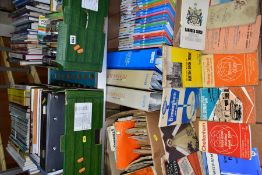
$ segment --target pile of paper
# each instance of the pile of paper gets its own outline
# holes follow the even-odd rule
[[[153,166],[152,153],[148,133],[147,122],[146,117],[146,113],[141,111],[131,111],[118,114],[117,113],[116,118],[113,116],[111,117],[116,119],[107,128],[107,133],[110,147],[110,151],[114,153],[115,157],[116,167],[119,171],[121,171],[125,174],[147,167]]]

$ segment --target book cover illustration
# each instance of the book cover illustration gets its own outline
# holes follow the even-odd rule
[[[188,124],[180,125],[165,127],[160,128],[164,147],[165,151],[165,156],[168,162],[176,161],[181,158],[194,152],[198,151],[198,139],[195,130],[190,123]]]
[[[208,14],[209,0],[204,0],[200,1],[196,0],[184,0],[182,1],[181,14],[181,26],[180,43],[180,47],[198,50],[204,50],[205,48],[205,44],[206,26]]]
[[[248,159],[252,158],[251,157],[251,133],[250,126],[247,124],[243,124],[223,122],[214,122],[200,121],[199,124],[199,147],[200,151],[231,156],[239,158]]]
[[[220,54],[206,55],[202,56],[202,71],[203,87],[212,87],[237,86],[258,85],[258,73],[257,54],[255,51],[254,53],[238,54]]]
[[[220,121],[236,123],[255,123],[255,92],[253,87],[231,87],[229,88],[204,88],[200,89],[201,108],[201,117],[200,115],[201,120],[216,121]]]
[[[197,88],[164,88],[163,92],[161,109],[160,114],[159,127],[169,126],[179,124],[188,123],[195,120],[197,111],[199,106],[199,89]]]
[[[202,73],[201,64],[201,56],[199,51],[168,46],[163,46],[163,82],[162,86],[165,87],[202,87],[202,78],[201,71]]]

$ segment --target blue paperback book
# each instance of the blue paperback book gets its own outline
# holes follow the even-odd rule
[[[252,156],[251,160],[242,159],[238,158],[230,157],[228,156],[218,155],[220,169],[221,175],[229,175],[227,174],[236,175],[261,175],[261,170],[259,157],[258,153],[257,148],[253,148],[252,151]]]
[[[203,153],[204,166],[206,170],[206,174],[209,175],[214,175],[212,174],[221,175],[261,175],[261,170],[259,157],[258,153],[257,148],[252,148],[252,156],[251,160],[249,160],[238,158],[221,155],[217,154],[207,153]]]
[[[160,12],[165,10],[169,11],[172,18],[175,19],[175,12],[171,5],[169,4],[164,4],[166,5],[161,5],[154,7],[143,10],[138,11],[136,14],[137,18],[138,17],[151,14]]]
[[[159,122],[159,127],[164,127],[173,125],[189,123],[195,120],[197,111],[199,107],[199,89],[197,88],[164,88],[163,91],[161,108]]]
[[[174,27],[174,23],[171,19],[167,13],[162,13],[164,14],[155,15],[150,17],[142,18],[137,18],[136,21],[136,25],[139,24],[147,24],[155,22],[164,21],[169,22],[169,23],[173,29]]]
[[[162,72],[162,49],[160,48],[154,48],[150,49],[141,49],[126,51],[109,52],[107,56],[107,68],[110,69],[118,69],[139,70],[155,70],[159,72]]]

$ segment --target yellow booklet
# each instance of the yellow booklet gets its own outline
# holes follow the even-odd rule
[[[202,87],[202,78],[201,59],[201,55],[200,51],[198,51],[187,49],[168,46],[163,46],[163,88],[167,88],[192,87]]]

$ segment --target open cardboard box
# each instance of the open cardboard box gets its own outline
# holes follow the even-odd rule
[[[157,112],[148,112],[146,113],[147,123],[149,138],[151,145],[152,153],[154,164],[155,169],[158,175],[162,175],[161,162],[161,158],[164,154],[164,149],[161,137],[160,130],[158,126],[159,116],[159,111],[155,111]],[[105,161],[105,174],[112,175],[117,175],[121,174],[122,171],[116,169],[116,162],[114,154],[115,153],[111,151],[108,138],[106,135]],[[129,111],[121,112],[110,117],[106,119],[106,127],[107,127],[113,124],[118,118],[130,115],[142,111],[136,110],[133,110]]]

